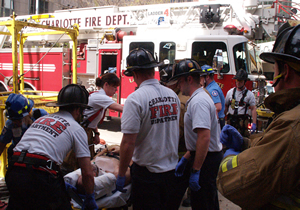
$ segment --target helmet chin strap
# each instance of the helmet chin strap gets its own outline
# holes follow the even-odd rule
[[[237,87],[238,89],[243,90],[245,86],[246,82],[245,80],[244,83],[241,87]]]
[[[207,85],[206,76],[204,76],[204,87],[205,89]]]
[[[272,87],[276,87],[278,84],[280,80],[280,78],[281,80],[283,76],[284,75],[281,74],[277,75],[275,78],[274,76],[274,81],[276,78],[276,82],[272,85]]]

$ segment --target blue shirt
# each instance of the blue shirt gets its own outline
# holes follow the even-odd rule
[[[213,100],[214,104],[219,103],[221,103],[222,107],[221,111],[218,113],[218,117],[220,118],[224,118],[225,116],[224,112],[225,108],[225,98],[223,93],[219,85],[214,81],[212,81],[206,88],[207,90],[210,94]]]
[[[18,127],[14,125],[12,121],[8,119],[6,122],[4,127],[0,136],[0,142],[6,144],[12,142],[13,147],[18,143],[25,132],[29,126],[27,126],[23,125],[22,127]]]

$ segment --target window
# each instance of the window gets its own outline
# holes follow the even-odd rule
[[[260,67],[258,62],[257,62],[259,58],[259,54],[257,52],[257,50],[256,50],[254,45],[248,43],[247,45],[248,49],[248,53],[250,58],[250,71],[253,72],[261,71],[263,70],[258,68]]]
[[[13,0],[2,0],[1,16],[6,17],[12,15],[12,13],[14,9],[14,5]]]
[[[233,48],[234,59],[235,63],[236,71],[241,70],[239,69],[243,69],[246,70],[249,74],[250,67],[249,69],[250,62],[250,58],[249,54],[247,57],[247,53],[249,53],[247,47],[247,43],[240,43],[236,45]]]
[[[159,58],[159,62],[161,62],[165,60],[169,60],[170,64],[173,64],[175,59],[176,45],[174,42],[162,42],[160,43]]]
[[[46,13],[50,12],[49,11],[49,4],[48,0],[39,0],[39,6],[38,4],[39,8],[39,14]],[[30,2],[30,9],[29,13],[32,14],[36,14],[36,0],[29,0]]]
[[[129,52],[137,48],[143,48],[150,51],[150,52],[154,54],[154,43],[152,42],[132,42],[131,44],[130,42],[129,51]]]
[[[230,69],[229,70],[229,65],[227,49],[226,44],[223,42],[194,42],[192,45],[192,56],[191,54],[192,59],[196,60],[199,64],[201,66],[206,64],[212,66],[213,62],[213,58],[215,54],[217,49],[221,49],[222,50],[223,64],[223,68],[221,71],[221,73],[228,73]]]
[[[49,4],[48,0],[39,0],[39,14],[46,13],[50,12],[49,11],[48,6],[49,8]]]

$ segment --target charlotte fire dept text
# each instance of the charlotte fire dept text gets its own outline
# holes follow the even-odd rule
[[[177,103],[176,103],[176,98],[172,97],[157,97],[159,98],[155,98],[149,101],[149,103],[151,114],[151,124],[163,123],[165,122],[177,120],[178,107]],[[165,104],[154,106],[154,105],[159,103],[163,103],[166,102],[175,102],[175,103],[169,104]]]

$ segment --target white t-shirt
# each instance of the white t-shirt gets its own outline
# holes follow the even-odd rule
[[[133,134],[138,133],[135,144],[135,148],[132,160],[139,165],[147,167],[148,170],[154,173],[159,173],[169,171],[175,169],[178,159],[179,129],[180,102],[178,97],[174,91],[159,84],[158,80],[154,79],[151,79],[144,81],[136,91],[129,95],[125,103],[123,113],[121,120],[121,132],[127,134]]]
[[[238,110],[238,114],[240,115],[244,115],[245,113],[245,106],[247,102],[250,106],[255,106],[256,104],[254,94],[250,91],[248,90],[246,95],[244,99],[244,106],[239,106]],[[231,108],[232,95],[233,95],[234,88],[232,88],[227,92],[225,100],[225,104],[229,106],[228,111],[229,113],[233,115],[234,113],[234,109]],[[245,88],[244,90],[240,91],[237,89],[236,88],[235,96],[235,100],[239,102],[241,99],[244,93],[247,89]],[[246,113],[246,114],[250,114],[248,109]],[[249,106],[248,107],[249,109]]]
[[[28,150],[29,153],[37,154],[45,156],[59,164],[61,164],[69,151],[73,148],[77,158],[86,157],[90,157],[90,152],[88,146],[87,134],[84,129],[75,121],[73,117],[69,112],[65,111],[60,111],[51,115],[47,115],[36,120],[25,133],[20,141],[14,149],[16,151]]]
[[[84,117],[83,121],[84,121],[92,116],[96,113],[101,109],[100,113],[96,116],[88,126],[90,128],[97,128],[98,124],[105,114],[106,109],[112,104],[115,103],[110,97],[106,95],[105,91],[102,89],[100,89],[100,90],[91,94],[90,93],[88,105],[92,107],[92,109],[86,109],[84,112],[85,117]]]
[[[209,95],[205,92],[203,88],[198,88],[192,95],[186,104],[187,110],[184,117],[184,130],[187,150],[192,151],[196,151],[197,134],[195,131],[196,128],[204,128],[210,130],[210,142],[208,152],[217,152],[221,151],[222,147],[220,140],[220,126],[217,119],[216,112],[216,108],[213,101]]]

